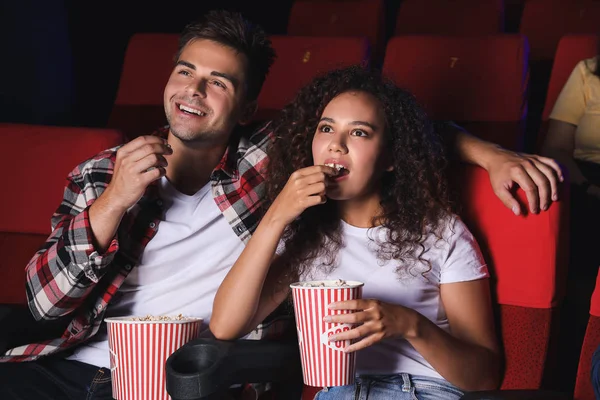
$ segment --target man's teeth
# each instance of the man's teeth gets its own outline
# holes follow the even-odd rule
[[[200,111],[183,105],[179,105],[179,109],[186,112],[195,114],[201,116],[205,116],[206,114]]]

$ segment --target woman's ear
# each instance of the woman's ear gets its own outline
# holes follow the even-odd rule
[[[257,110],[258,105],[257,100],[253,100],[253,101],[247,103],[242,111],[242,113],[238,122],[241,125],[245,125],[249,124],[252,120],[253,117]]]

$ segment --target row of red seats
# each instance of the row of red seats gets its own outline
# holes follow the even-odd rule
[[[402,0],[397,13],[393,35],[420,34],[461,35],[486,35],[504,32],[504,16],[510,6],[523,7],[521,12],[518,33],[526,35],[530,43],[532,60],[552,59],[561,36],[573,33],[597,33],[597,26],[600,19],[600,2],[593,0],[454,0]],[[385,5],[383,0],[332,0],[326,1],[298,0],[294,2],[289,17],[287,34],[302,36],[363,36],[368,38],[375,49],[383,49],[385,45]],[[318,24],[314,19],[318,15]]]
[[[525,37],[516,34],[473,37],[417,36],[394,37],[387,45],[383,67],[385,73],[414,94],[434,119],[458,121],[475,134],[509,148],[521,148],[524,132],[523,126],[526,113],[528,74],[528,45]],[[136,34],[132,38],[127,49],[116,99],[108,127],[122,129],[129,138],[146,133],[161,123],[165,123],[163,107],[163,89],[173,66],[171,60],[177,49],[177,34]],[[270,37],[278,56],[266,80],[258,101],[259,108],[257,119],[264,120],[272,117],[293,98],[298,89],[319,73],[337,67],[369,62],[369,46],[365,38],[304,37],[283,35]],[[146,64],[148,59],[156,60],[150,65]]]
[[[557,307],[562,303],[565,290],[567,240],[564,227],[568,210],[568,192],[564,189],[559,200],[546,212],[515,217],[494,194],[487,173],[479,167],[460,167],[452,176],[456,178],[462,197],[463,208],[460,214],[478,240],[493,277],[493,289],[498,319],[498,328],[506,357],[506,368],[502,386],[505,389],[540,389],[544,377],[551,372],[552,335],[558,322]],[[25,304],[25,265],[50,232],[50,217],[60,202],[66,175],[75,165],[103,149],[119,144],[123,139],[117,130],[51,127],[10,124],[0,124],[0,139],[7,148],[20,150],[9,152],[0,161],[0,167],[12,172],[5,175],[5,186],[14,188],[15,193],[0,197],[0,207],[8,212],[0,221],[0,270],[2,274],[0,303]],[[520,190],[516,193],[522,202],[526,203],[524,191]],[[43,180],[31,177],[43,173]]]

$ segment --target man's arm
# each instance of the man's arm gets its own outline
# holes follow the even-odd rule
[[[461,161],[477,165],[488,171],[493,190],[503,203],[517,215],[521,214],[521,206],[511,191],[518,185],[524,190],[527,196],[530,211],[535,214],[541,210],[547,210],[551,203],[558,200],[558,184],[564,180],[563,172],[559,164],[551,158],[515,152],[503,148],[493,143],[485,141],[474,136],[455,125],[451,124],[447,130],[455,132],[446,132],[451,136],[444,138],[453,153]]]
[[[164,175],[167,162],[163,155],[173,153],[164,140],[158,137],[142,136],[121,147],[116,153],[106,152],[78,167],[69,175],[62,202],[52,219],[53,231],[44,245],[34,256],[26,267],[27,281],[27,295],[30,310],[37,320],[59,318],[77,309],[108,269],[118,249],[117,230],[126,211],[138,202],[150,183]]]
[[[32,258],[26,268],[28,304],[31,311],[36,320],[54,319],[70,313],[78,307],[103,275],[118,249],[118,243],[115,237],[105,251],[100,252],[95,249],[93,235],[91,228],[89,207],[103,192],[108,184],[113,162],[108,152],[79,166],[69,174],[62,201],[52,218],[52,233],[42,247]]]

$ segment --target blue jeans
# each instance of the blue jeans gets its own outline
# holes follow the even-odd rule
[[[58,399],[71,400],[112,400],[111,375],[110,370],[75,361],[68,360],[54,356],[49,357],[43,357],[36,361],[11,363],[0,363],[0,399],[15,400],[54,400]]]
[[[315,400],[393,400],[458,400],[464,393],[446,381],[434,378],[421,376],[412,376],[405,373],[394,375],[364,375],[356,378],[355,384],[345,386],[325,388],[316,394]]]

